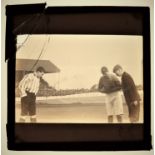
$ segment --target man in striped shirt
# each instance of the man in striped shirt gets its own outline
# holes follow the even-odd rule
[[[35,72],[27,74],[26,74],[20,82],[19,84],[19,88],[21,92],[21,113],[20,122],[25,122],[27,114],[28,116],[29,114],[31,122],[35,123],[37,121],[36,116],[36,95],[39,89],[40,82],[40,78],[44,75],[45,71],[43,67],[38,67]]]

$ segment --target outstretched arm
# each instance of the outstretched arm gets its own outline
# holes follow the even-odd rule
[[[115,76],[113,76],[113,80],[115,84],[115,87],[113,87],[113,91],[117,91],[122,89],[122,87],[121,83],[117,77]]]

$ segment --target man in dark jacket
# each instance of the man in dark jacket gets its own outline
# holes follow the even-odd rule
[[[103,75],[100,79],[99,82],[99,86],[98,88],[100,92],[105,94],[105,96],[106,102],[105,102],[107,114],[108,116],[108,121],[109,123],[113,123],[113,119],[114,115],[116,115],[117,121],[120,123],[122,123],[123,106],[122,100],[120,94],[121,86],[120,82],[116,76],[112,74],[109,73],[107,67],[106,68],[105,66],[101,68],[101,71]]]
[[[133,123],[138,122],[139,120],[140,104],[140,97],[137,90],[133,79],[127,72],[123,71],[123,69],[120,65],[116,65],[115,67],[114,65],[113,71],[116,75],[121,77],[122,83],[122,87],[126,102],[127,102],[129,113],[130,122]]]

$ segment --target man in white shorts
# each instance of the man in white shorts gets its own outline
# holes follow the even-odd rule
[[[123,108],[123,104],[120,93],[121,88],[121,84],[117,77],[114,75],[109,73],[108,68],[104,66],[104,67],[101,68],[101,73],[104,75],[100,78],[99,82],[99,86],[98,88],[100,92],[105,93],[106,97],[106,108],[108,117],[108,121],[109,123],[113,123],[114,116],[116,115],[117,121],[120,123],[122,123]]]

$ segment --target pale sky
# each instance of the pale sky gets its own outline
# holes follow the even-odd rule
[[[142,63],[143,59],[142,52],[143,54],[142,44],[143,40],[142,36],[116,35],[30,35],[24,44],[17,52],[16,58],[22,58],[37,59],[44,45],[45,45],[45,50],[39,59],[49,60],[57,66],[61,70],[60,73],[46,74],[44,75],[44,79],[48,81],[50,85],[55,87],[56,89],[77,88],[91,88],[94,84],[98,84],[99,79],[101,76],[100,70],[102,66],[107,66],[111,72],[114,65],[119,64],[134,78],[136,84],[142,84]],[[19,44],[23,42],[27,37],[27,35],[21,35],[16,39]]]

